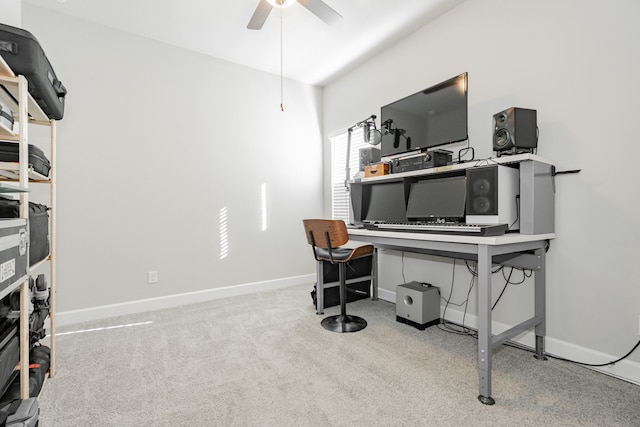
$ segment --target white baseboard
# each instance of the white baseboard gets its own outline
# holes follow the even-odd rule
[[[380,288],[378,288],[378,298],[395,304],[396,301],[395,292]]]
[[[551,355],[584,363],[595,364],[607,363],[618,359],[621,355],[611,355],[546,336],[545,341],[545,353]],[[623,360],[615,364],[601,367],[584,367],[640,385],[640,363],[627,360]],[[477,329],[478,321],[477,316],[468,314],[464,315],[464,312],[449,308],[446,313],[446,320],[458,324],[463,324],[472,329]],[[535,332],[529,331],[511,340],[531,349],[535,349]],[[495,336],[507,330],[512,326],[498,322],[492,321],[492,332]],[[391,302],[395,303],[396,299],[394,292],[379,288],[379,298]],[[443,318],[443,307],[441,307],[441,318]],[[635,345],[636,341],[629,345]]]
[[[315,282],[316,274],[298,276],[271,280],[224,287],[167,296],[146,299],[69,311],[65,311],[56,313],[56,325],[61,326],[125,315],[133,314],[206,301],[227,297],[243,295],[263,291],[304,284],[311,284]]]

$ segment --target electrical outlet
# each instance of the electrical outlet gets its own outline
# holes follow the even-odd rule
[[[156,271],[149,271],[148,274],[148,284],[154,284],[158,282],[158,272]]]

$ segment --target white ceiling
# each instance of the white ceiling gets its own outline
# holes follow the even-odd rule
[[[24,2],[181,47],[275,74],[280,74],[280,17],[282,13],[283,39],[283,73],[285,77],[311,84],[323,86],[344,72],[366,60],[464,1],[460,0],[325,0],[325,2],[344,17],[340,22],[329,27],[299,4],[281,10],[274,7],[262,30],[247,30],[246,26],[259,0],[22,0]]]

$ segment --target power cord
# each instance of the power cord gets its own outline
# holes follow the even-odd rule
[[[585,366],[594,367],[600,367],[612,365],[623,360],[633,353],[640,345],[640,339],[631,350],[623,356],[613,361],[605,363],[599,364],[591,364],[572,360],[557,356],[546,354],[546,356],[554,359],[572,363]]]
[[[544,354],[546,357],[583,366],[592,367],[602,367],[606,366],[613,365],[625,359],[633,353],[640,345],[640,341],[638,341],[630,351],[623,356],[613,361],[608,362],[599,364],[592,364],[573,360],[561,357],[562,356],[555,356],[548,353]],[[507,341],[504,345],[515,348],[532,353],[534,353],[534,350],[521,344],[511,341]]]
[[[464,325],[464,320],[466,316],[470,292],[473,288],[477,272],[470,266],[468,261],[465,261],[466,267],[472,277],[466,300],[461,303],[457,304],[450,302],[452,295],[455,278],[455,271],[456,259],[454,258],[452,278],[451,286],[451,290],[448,298],[441,297],[446,303],[443,312],[443,318],[441,324],[437,325],[438,329],[442,330],[449,333],[454,333],[460,335],[466,335],[477,339],[477,331],[470,328]],[[527,278],[532,277],[534,271],[527,269],[522,269],[511,267],[509,275],[505,277],[504,266],[500,267],[492,271],[492,275],[501,271],[504,279],[505,278],[505,285],[491,309],[492,311],[500,300],[509,284],[516,285],[524,283]],[[558,360],[589,367],[601,367],[613,365],[627,358],[640,346],[640,339],[630,351],[621,357],[613,361],[599,364],[592,364],[573,360],[545,353],[545,356]],[[447,308],[449,304],[460,306],[465,305],[462,325],[451,322],[445,320]],[[519,282],[511,282],[511,277],[514,270],[519,270],[523,272],[523,279]],[[509,341],[505,345],[534,353],[534,350],[519,344]],[[463,329],[453,328],[454,325]]]
[[[467,147],[463,148],[458,151],[458,156],[457,163],[465,163],[463,162],[473,161],[475,158],[475,151],[473,147],[467,146]],[[471,153],[471,158],[469,159],[463,160],[462,157],[470,153]]]
[[[515,197],[516,217],[512,224],[510,224],[509,229],[513,228],[518,221],[519,221],[520,205],[520,196],[518,193]]]

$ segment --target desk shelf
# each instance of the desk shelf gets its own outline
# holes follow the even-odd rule
[[[524,161],[534,161],[548,165],[555,166],[554,163],[540,156],[528,153],[524,153],[515,155],[469,161],[468,162],[423,169],[380,176],[363,178],[351,182],[357,183],[369,183],[396,180],[404,178],[426,176],[461,171],[469,168],[485,166],[489,166],[497,164],[503,165],[518,164]]]

